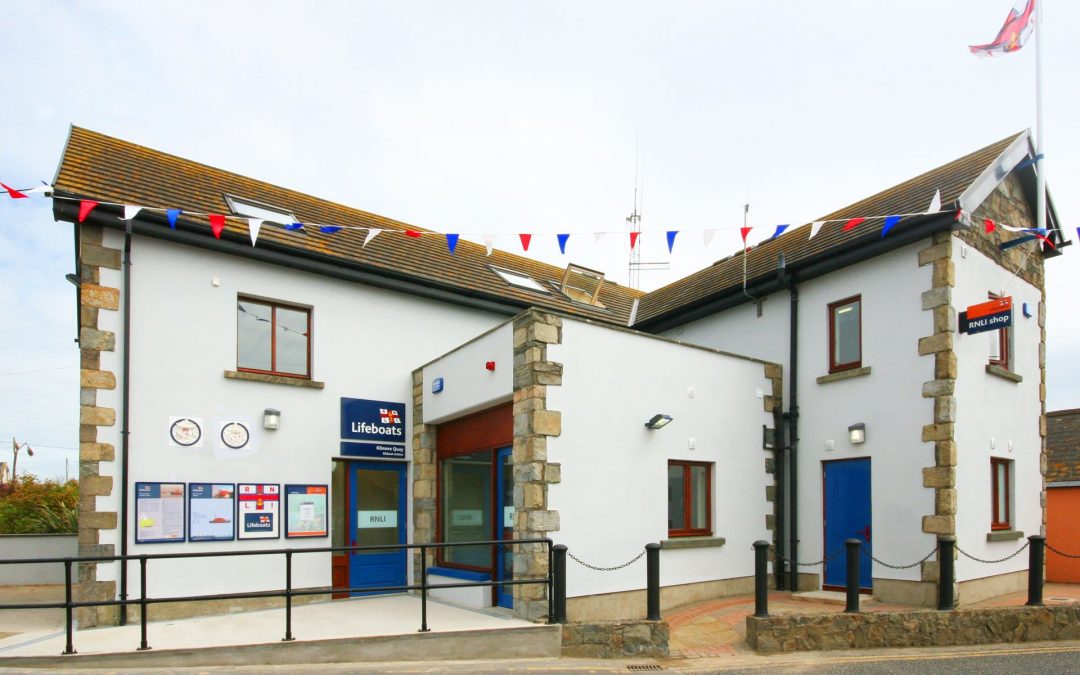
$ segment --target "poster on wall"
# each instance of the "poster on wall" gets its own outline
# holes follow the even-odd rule
[[[275,539],[280,537],[280,488],[278,484],[238,484],[238,539]]]
[[[200,417],[178,416],[171,416],[168,422],[168,438],[170,447],[201,448],[203,440],[203,421]]]
[[[285,485],[286,507],[286,525],[285,534],[286,538],[305,537],[328,537],[327,496],[329,488],[325,485]]]
[[[225,484],[213,483],[189,483],[189,541],[224,541],[234,539],[235,484],[229,483]]]
[[[147,482],[135,482],[135,542],[139,544],[181,542],[185,541],[185,485],[181,483]]]

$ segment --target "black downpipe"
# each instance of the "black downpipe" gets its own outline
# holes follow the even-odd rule
[[[132,219],[125,221],[125,234],[123,258],[123,355],[121,434],[122,458],[121,463],[120,556],[127,556],[128,552],[129,449],[130,354],[131,320],[131,263]],[[128,567],[126,559],[122,559],[120,571],[120,600],[127,601]],[[120,604],[120,625],[127,625],[127,604]]]
[[[799,293],[794,278],[788,275],[783,257],[781,255],[778,273],[778,282],[789,291],[790,305],[790,334],[789,343],[790,347],[789,366],[788,443],[786,444],[790,492],[788,529],[789,537],[787,556],[791,590],[798,591],[798,468],[797,460],[798,436],[798,310]]]
[[[786,579],[787,577],[782,560],[782,552],[785,540],[785,500],[786,484],[784,470],[785,425],[786,417],[781,411],[777,411],[775,415],[774,455],[775,487],[776,536],[777,548],[776,555],[774,559],[774,573],[776,580],[776,589],[783,590],[787,589]]]

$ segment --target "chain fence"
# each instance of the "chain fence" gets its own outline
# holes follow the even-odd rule
[[[1014,558],[1030,546],[1030,540],[1022,546],[1011,554],[999,559],[982,559],[970,554],[966,552],[958,546],[956,546],[957,552],[974,561],[985,564],[996,564],[1005,562]]]
[[[906,565],[894,565],[879,559],[868,552],[866,548],[860,547],[862,554],[870,559],[874,562],[885,567],[896,570],[910,569],[918,566],[937,553],[937,547],[935,546],[924,556],[920,560]]]
[[[843,549],[835,552],[818,561],[808,562],[798,562],[795,564],[799,567],[811,567],[823,565],[836,560],[843,555],[844,551]],[[776,561],[784,563],[785,568],[791,560],[780,555],[772,545],[770,549],[774,554]]]
[[[1080,555],[1076,554],[1072,554],[1066,553],[1055,548],[1048,543],[1045,543],[1045,547],[1052,552],[1060,556],[1073,559],[1080,559]]]
[[[642,552],[630,560],[622,564],[609,567],[596,566],[586,562],[567,552],[568,557],[579,564],[593,571],[607,572],[619,570],[628,567],[645,556],[646,552],[644,549]]]

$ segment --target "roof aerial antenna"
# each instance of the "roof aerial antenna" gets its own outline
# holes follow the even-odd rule
[[[628,269],[628,284],[631,288],[640,289],[640,270],[665,270],[669,268],[669,262],[641,262],[641,251],[643,247],[641,236],[641,222],[644,198],[644,159],[639,159],[639,140],[635,138],[635,175],[634,204],[632,213],[625,219],[628,224],[635,245],[631,248]]]

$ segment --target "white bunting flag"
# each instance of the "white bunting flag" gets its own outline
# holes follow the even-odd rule
[[[252,218],[248,218],[249,229],[249,233],[253,247],[255,245],[260,231],[261,225],[264,221],[262,219]]]
[[[25,190],[23,190],[24,194],[40,194],[45,197],[51,197],[53,194],[53,187],[49,185],[42,185],[37,187]]]
[[[713,239],[717,231],[716,229],[705,229],[703,232],[703,246],[708,247]]]
[[[491,256],[493,250],[493,246],[496,236],[491,234],[483,235],[483,239],[486,250],[486,255]]]
[[[935,193],[927,210],[927,213],[935,213],[941,211],[941,197],[940,190],[936,190]]]
[[[811,231],[808,240],[813,238],[819,231],[824,223],[824,221],[816,221],[811,224]]]
[[[369,228],[367,234],[363,243],[362,247],[364,247],[380,233],[383,231],[377,228]]]
[[[127,221],[135,218],[137,214],[144,208],[140,206],[124,205],[124,214],[121,220]]]

